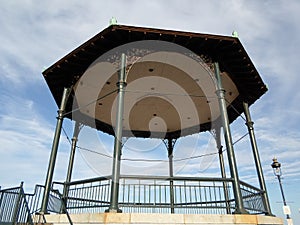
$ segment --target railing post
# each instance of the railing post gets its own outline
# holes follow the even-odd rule
[[[215,138],[218,151],[221,174],[221,177],[225,179],[226,177],[225,165],[224,161],[223,152],[223,147],[221,144],[221,136],[220,138],[221,130],[221,126],[219,126],[215,128]],[[226,208],[226,213],[229,214],[231,213],[229,201],[228,186],[227,182],[223,182],[224,193]]]
[[[3,212],[2,207],[2,203],[4,195],[5,192],[1,191],[1,187],[0,190],[0,222],[2,217]]]
[[[8,197],[9,195],[5,189],[3,189],[0,193],[1,193],[0,206],[0,221],[7,216],[7,212],[5,208],[7,206],[7,201],[9,201],[12,199]],[[8,203],[9,205],[10,203],[10,202]]]
[[[25,192],[24,191],[23,186],[20,191],[21,193],[21,197],[23,198],[24,204],[23,202],[24,206],[22,206],[26,208],[26,214],[25,216],[27,220],[25,221],[28,223],[32,225],[33,225],[33,221],[31,215],[30,209],[27,201]]]
[[[235,200],[236,208],[234,213],[239,214],[246,214],[247,212],[244,208],[239,179],[236,161],[233,146],[232,138],[229,124],[229,120],[227,112],[227,108],[225,98],[225,91],[222,86],[222,83],[220,75],[219,67],[218,63],[214,63],[214,67],[217,84],[217,90],[216,92],[218,97],[219,103],[220,112],[223,126],[224,136],[225,141],[227,150],[228,158],[229,165],[231,176],[233,179],[233,189]]]
[[[68,167],[66,180],[64,185],[63,194],[63,200],[67,208],[67,198],[69,190],[68,182],[69,183],[70,183],[72,175],[73,168],[75,155],[76,147],[78,139],[78,137],[80,130],[81,124],[77,121],[76,120],[75,124],[72,141],[71,149],[69,159],[69,163]]]
[[[255,123],[251,120],[251,117],[248,103],[244,102],[243,101],[244,112],[246,119],[246,126],[247,126],[250,139],[253,153],[255,163],[258,176],[259,184],[260,184],[260,188],[263,192],[263,196],[262,196],[265,209],[267,213],[265,214],[269,215],[272,215],[268,197],[267,192],[266,186],[263,174],[263,172],[259,155],[257,144],[255,136],[253,124]]]
[[[170,137],[168,140],[168,149],[169,167],[169,175],[171,179],[170,180],[170,203],[171,213],[173,214],[175,213],[174,206],[174,186],[173,175],[174,177],[173,170],[173,151],[176,140],[175,138],[174,142]]]
[[[117,104],[116,123],[115,132],[114,147],[113,160],[112,175],[111,192],[110,205],[108,210],[105,211],[110,212],[121,212],[121,211],[118,206],[119,189],[120,169],[120,163],[122,143],[123,122],[124,100],[125,91],[126,85],[126,57],[124,53],[122,53],[121,58],[121,66],[119,74],[119,80],[117,84],[118,88],[118,99]]]
[[[23,183],[22,181],[19,188],[19,192],[18,194],[16,203],[14,209],[13,213],[12,224],[17,224],[18,216],[19,216],[20,206],[21,199],[22,195],[22,191],[21,191],[23,188]]]
[[[43,214],[47,213],[47,209],[49,198],[50,191],[51,187],[55,165],[58,148],[62,125],[63,123],[64,114],[67,102],[71,89],[69,88],[64,88],[63,94],[60,107],[58,114],[56,128],[53,141],[51,153],[48,167],[45,185],[41,209],[41,214]]]

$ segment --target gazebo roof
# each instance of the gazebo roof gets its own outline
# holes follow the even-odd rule
[[[117,73],[112,74],[105,84],[99,84],[106,91],[99,90],[98,98],[95,102],[93,115],[90,115],[90,110],[78,110],[81,116],[76,118],[70,112],[74,111],[74,105],[85,104],[86,106],[95,99],[86,99],[86,102],[80,103],[80,99],[76,98],[76,90],[82,83],[83,78],[97,59],[113,49],[126,44],[140,41],[157,40],[176,44],[189,50],[200,57],[205,58],[204,62],[209,68],[210,62],[219,62],[228,101],[228,114],[231,123],[243,112],[243,101],[248,102],[250,106],[266,92],[267,88],[240,41],[236,37],[176,31],[119,25],[112,25],[102,31],[58,61],[43,72],[44,77],[57,104],[60,105],[64,87],[73,87],[73,92],[68,101],[66,112],[66,116],[71,119],[78,120],[84,124],[94,127],[99,130],[114,135],[114,122],[111,118],[117,92],[105,99],[100,97],[116,89]],[[188,115],[184,118],[176,112],[176,108],[172,107],[172,101],[180,101],[180,97],[174,96],[169,99],[155,96],[158,93],[146,96],[146,92],[141,94],[126,94],[128,98],[140,99],[138,103],[130,108],[127,116],[129,120],[124,122],[124,134],[128,136],[133,135],[141,137],[176,138],[202,131],[211,130],[212,122],[218,120],[218,115],[212,115],[208,108],[211,100],[206,97],[202,104],[191,96],[200,96],[204,91],[200,88],[195,91],[195,84],[200,80],[187,78],[191,75],[166,63],[154,63],[152,59],[138,62],[131,70],[132,75],[128,75],[128,90],[132,92],[129,85],[146,76],[150,77],[145,73],[160,71],[163,67],[165,71],[154,75],[157,77],[172,80],[186,90],[189,96],[196,105],[195,111],[200,115],[193,123],[184,124],[183,119],[191,119]],[[165,124],[165,128],[149,128],[150,120],[159,115]],[[143,85],[151,91],[164,89],[164,87],[157,87],[149,81],[149,88],[144,81]],[[154,120],[155,126],[160,120]],[[153,53],[151,57],[157,56]],[[182,102],[187,101],[182,98]],[[163,52],[167,54],[174,54]]]

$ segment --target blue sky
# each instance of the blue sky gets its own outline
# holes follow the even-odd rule
[[[278,184],[274,177],[270,165],[275,155],[282,164],[284,190],[292,212],[295,224],[300,224],[299,212],[300,204],[300,194],[298,190],[300,182],[300,136],[299,132],[300,116],[299,104],[300,96],[298,89],[300,80],[297,68],[300,56],[299,40],[300,36],[299,20],[300,2],[296,0],[244,1],[240,0],[222,1],[176,0],[171,2],[155,0],[149,1],[55,1],[8,1],[0,0],[0,97],[0,184],[3,188],[17,185],[24,179],[26,189],[31,190],[36,183],[44,184],[45,176],[56,120],[57,107],[41,74],[43,70],[107,26],[110,18],[114,15],[120,24],[226,35],[230,35],[233,30],[238,31],[241,42],[270,90],[250,108],[254,122],[261,159],[270,197],[271,206],[275,215],[282,216],[282,204]],[[73,178],[93,177],[99,175],[99,171],[95,165],[103,163],[106,159],[96,157],[81,150],[76,156],[76,167]],[[107,154],[111,153],[111,138],[85,128],[78,144],[88,148],[100,148],[105,150]],[[239,143],[235,148],[242,179],[255,180],[252,162],[245,154],[249,154],[242,149],[243,144]],[[64,180],[69,148],[68,139],[62,135],[54,180]],[[181,174],[193,171],[197,173],[212,172],[212,164],[195,168],[198,162],[192,162],[179,166]],[[72,121],[65,120],[64,127],[69,137],[72,135]],[[233,133],[244,133],[243,121],[238,120]],[[204,151],[209,151],[210,137],[203,147]],[[160,143],[153,141],[152,146],[162,147]],[[133,172],[136,168],[129,166],[127,172]],[[101,145],[87,139],[100,140]]]

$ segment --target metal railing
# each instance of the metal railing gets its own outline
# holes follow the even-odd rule
[[[63,196],[64,201],[66,205],[66,209],[71,213],[85,213],[87,212],[92,213],[103,212],[109,207],[110,193],[110,187],[111,181],[110,177],[99,177],[99,178],[83,180],[79,181],[72,182],[68,184],[58,182],[54,182],[52,186],[56,187],[56,185],[63,185],[68,191],[67,196]]]
[[[122,212],[149,213],[172,213],[195,214],[229,214],[235,212],[235,203],[232,188],[232,179],[228,178],[205,178],[183,177],[142,176],[121,176],[119,186],[119,206]],[[90,213],[103,212],[109,207],[111,178],[110,176],[65,183],[54,183],[54,185],[59,185],[69,191],[64,197],[67,210],[71,213]],[[262,199],[263,192],[257,188],[241,181],[241,189],[245,208],[252,214],[266,214]]]
[[[264,192],[257,188],[253,186],[242,181],[240,181],[240,185],[243,199],[244,207],[249,213],[254,214],[268,214],[268,213],[265,206],[263,202],[263,196]]]
[[[30,194],[26,193],[25,196],[28,203],[28,206],[30,210],[30,214],[32,215],[36,213],[40,212],[41,208],[42,197],[44,189],[44,186],[40,185],[36,185],[34,190],[33,194]]]
[[[150,176],[121,176],[119,186],[119,206],[122,212],[131,213],[167,213],[190,214],[232,214],[235,210],[235,203],[232,188],[232,179],[214,178],[176,177]],[[47,208],[48,212],[55,213],[65,213],[71,225],[72,223],[69,213],[92,213],[103,212],[109,208],[110,200],[110,196],[111,176],[83,180],[67,183],[54,182],[50,192],[49,201]],[[23,188],[23,182],[19,187],[0,190],[0,225],[5,224],[27,223],[40,222],[41,216],[32,216],[38,214],[41,209],[42,196],[45,187],[37,184],[33,194],[25,194]],[[240,186],[245,209],[251,214],[267,214],[263,201],[263,192],[259,189],[240,180]],[[64,189],[65,197],[60,193],[57,188]],[[34,220],[38,218],[39,222]]]
[[[34,222],[40,222],[41,218],[40,218],[42,215],[42,222],[46,222],[46,220],[43,214],[40,214],[42,202],[43,193],[44,193],[45,186],[40,185],[36,185],[35,189],[33,194],[26,194],[26,198],[28,199],[28,203],[30,210],[31,215],[37,214],[34,217]],[[73,224],[70,216],[66,208],[62,194],[57,190],[52,188],[50,191],[49,199],[47,207],[47,212],[52,213],[61,213],[66,214],[68,220],[71,225]]]
[[[13,225],[19,223],[26,223],[34,225],[33,224],[32,218],[30,212],[30,211],[26,198],[23,188],[23,181],[19,187],[18,187],[1,190],[0,191],[0,224],[11,224]]]
[[[0,225],[29,224],[34,224],[34,222],[42,222],[42,223],[46,222],[44,216],[39,214],[41,210],[41,206],[44,189],[45,187],[40,185],[36,185],[33,194],[25,194],[23,187],[23,181],[19,187],[0,190]],[[51,189],[49,198],[49,202],[47,208],[48,212],[57,213],[62,213],[66,214],[70,224],[72,225],[73,223],[64,203],[62,196],[58,190]],[[43,220],[41,221],[41,215]]]
[[[223,185],[224,181],[231,185],[231,179],[211,178],[172,177],[139,177],[138,181],[135,176],[126,176],[121,179],[120,199],[119,204],[121,209],[125,212],[154,213],[172,213],[195,214],[226,214],[226,207],[225,190]],[[232,187],[228,186],[227,191],[231,192]]]

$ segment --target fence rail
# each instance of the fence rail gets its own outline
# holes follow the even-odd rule
[[[23,181],[20,186],[15,188],[0,190],[0,223],[3,224],[11,224],[13,225],[19,223],[28,223],[33,225],[32,217],[31,216],[30,211],[26,198],[23,188]]]
[[[34,222],[41,222],[39,215],[35,216],[34,217],[35,213],[39,213],[41,209],[42,197],[45,187],[40,185],[36,185],[35,189],[33,194],[24,194],[23,183],[21,183],[20,187],[11,188],[2,190],[0,190],[0,224],[10,225],[21,224],[34,224]],[[50,192],[49,201],[47,208],[48,212],[57,213],[65,213],[67,216],[70,224],[72,225],[71,219],[62,200],[62,197],[58,190],[53,190],[53,188]],[[44,218],[42,222],[46,222]]]
[[[253,186],[242,181],[240,183],[242,195],[243,197],[243,201],[245,209],[249,211],[250,213],[255,214],[268,213],[264,204],[263,203],[263,196],[264,192],[257,188]]]
[[[192,214],[232,214],[235,210],[235,204],[232,186],[232,179],[212,178],[178,177],[148,176],[121,176],[119,186],[119,206],[122,212],[133,213],[169,213]],[[83,180],[67,183],[54,182],[50,193],[47,211],[54,213],[65,213],[71,225],[72,223],[69,213],[92,213],[103,212],[109,208],[110,200],[111,176]],[[26,223],[33,224],[32,216],[41,210],[42,195],[45,187],[37,184],[33,194],[24,194],[23,183],[19,187],[0,190],[0,224],[7,224]],[[240,185],[244,206],[247,211],[252,214],[267,214],[263,202],[263,192],[259,189],[240,180]],[[61,192],[65,193],[65,196],[61,195]]]
[[[232,178],[212,178],[178,177],[146,176],[120,176],[119,203],[119,207],[124,212],[147,213],[173,213],[196,214],[229,214],[235,212],[235,203],[232,188]],[[54,183],[54,185],[63,186],[68,190],[68,194],[64,196],[67,208],[70,213],[103,212],[109,207],[111,176],[72,182],[68,183]],[[241,187],[244,204],[246,209],[252,214],[266,214],[262,199],[263,192],[257,188],[241,181]]]

